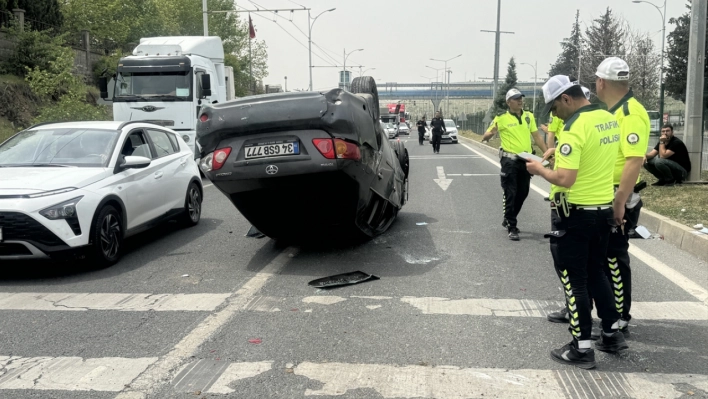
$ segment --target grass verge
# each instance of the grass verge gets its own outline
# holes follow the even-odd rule
[[[643,168],[640,173],[641,178],[646,181],[649,186],[640,192],[645,208],[690,227],[700,223],[708,226],[708,184],[683,184],[670,187],[654,187],[650,185],[658,180]],[[469,131],[464,131],[459,134],[465,137],[481,143],[482,135]],[[490,140],[488,145],[497,150],[501,144],[498,137]],[[702,171],[702,181],[708,181],[708,171]],[[541,151],[534,145],[537,155]]]

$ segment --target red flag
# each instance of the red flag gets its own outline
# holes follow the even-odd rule
[[[256,37],[256,33],[249,13],[249,37],[252,39]]]

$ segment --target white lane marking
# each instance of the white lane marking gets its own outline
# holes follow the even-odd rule
[[[452,179],[447,179],[445,174],[444,169],[441,165],[436,167],[437,171],[437,174],[438,178],[433,180],[440,186],[440,188],[444,191],[446,191],[449,187],[452,181]]]
[[[222,304],[231,294],[137,294],[115,293],[6,293],[0,293],[0,310],[78,311],[99,310],[142,311],[212,311]]]
[[[427,297],[416,298],[412,297],[405,297],[400,300],[417,308],[424,314],[472,315],[478,316],[517,317],[545,317],[548,311],[554,311],[563,306],[563,302],[550,302],[551,306],[545,301],[509,299],[455,299]],[[634,302],[632,307],[633,315],[637,313],[637,317],[646,320],[696,320],[701,321],[708,320],[708,308],[699,302]]]
[[[102,358],[85,359],[78,357],[36,357],[30,358],[14,356],[0,356],[0,389],[64,390],[77,391],[101,391],[118,392],[123,389],[150,365],[157,361],[157,358],[116,358],[112,357]]]
[[[163,385],[170,380],[173,374],[184,361],[195,353],[201,345],[211,337],[217,330],[223,326],[238,312],[245,310],[256,294],[267,282],[270,278],[282,269],[299,250],[290,247],[282,251],[278,256],[247,282],[235,293],[227,299],[227,305],[219,311],[209,316],[186,336],[165,355],[152,365],[131,383],[130,387],[126,387],[124,392],[118,395],[115,399],[136,399],[135,393],[141,393],[143,398],[156,391]]]
[[[708,305],[708,291],[685,276],[649,254],[645,252],[635,245],[630,243],[629,252],[644,263],[680,287],[706,305]]]
[[[370,310],[374,310],[382,307],[382,305],[367,305],[366,308]]]
[[[632,244],[630,244],[629,252],[653,269],[661,274],[682,289],[698,299],[705,304],[708,304],[708,291],[703,288],[677,271],[657,259],[651,255]],[[483,157],[491,163],[500,167],[499,163],[484,155],[466,144],[461,144],[465,147]],[[545,197],[549,197],[549,193],[532,184],[530,188]]]
[[[222,394],[228,394],[234,392],[234,390],[228,386],[239,380],[255,377],[256,376],[272,369],[273,361],[265,361],[263,362],[255,362],[233,363],[220,375],[218,380],[207,390],[207,393]]]
[[[306,297],[301,302],[308,303],[313,303],[325,305],[330,305],[335,304],[339,302],[345,301],[347,299],[337,296],[312,296]]]
[[[504,371],[497,369],[466,369],[450,366],[427,367],[423,366],[402,366],[366,364],[326,363],[321,364],[309,362],[298,364],[293,373],[320,382],[323,386],[319,389],[306,389],[305,396],[341,396],[352,390],[368,388],[372,389],[385,398],[413,397],[419,398],[460,399],[474,397],[494,397],[540,399],[565,396],[552,372],[545,370],[524,370]]]
[[[417,309],[423,314],[433,314],[508,317],[530,317],[545,318],[548,313],[556,311],[565,304],[560,301],[554,301],[523,299],[502,299],[480,298],[454,299],[434,297],[404,297],[400,298],[382,297],[346,297],[322,295],[302,298],[290,297],[255,297],[246,310],[260,312],[271,312],[280,311],[279,306],[285,309],[298,309],[302,303],[330,306],[347,301],[355,301],[357,305],[364,302],[366,308],[373,310],[385,306],[393,306],[400,301]],[[704,321],[708,320],[708,307],[701,302],[677,302],[634,302],[632,310],[636,317],[645,320],[667,320]],[[368,301],[375,300],[389,300],[394,298],[397,302],[386,302],[375,307]],[[322,311],[322,307],[315,307],[309,311]]]

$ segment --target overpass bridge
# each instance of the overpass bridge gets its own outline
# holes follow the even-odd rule
[[[441,83],[401,83],[393,82],[377,83],[378,94],[380,98],[390,100],[394,99],[399,100],[429,100],[435,98],[446,98],[448,89],[447,84]],[[449,93],[450,99],[491,99],[493,90],[493,82],[472,82],[470,83],[450,83]],[[515,86],[528,98],[533,97],[534,82],[520,82]],[[537,99],[541,97],[542,90],[541,89],[546,80],[536,82]]]

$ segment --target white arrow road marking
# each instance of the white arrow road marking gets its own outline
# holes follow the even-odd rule
[[[444,170],[445,169],[441,166],[437,166],[437,170],[438,178],[433,180],[445,191],[448,189],[452,181],[452,179],[447,179]]]

